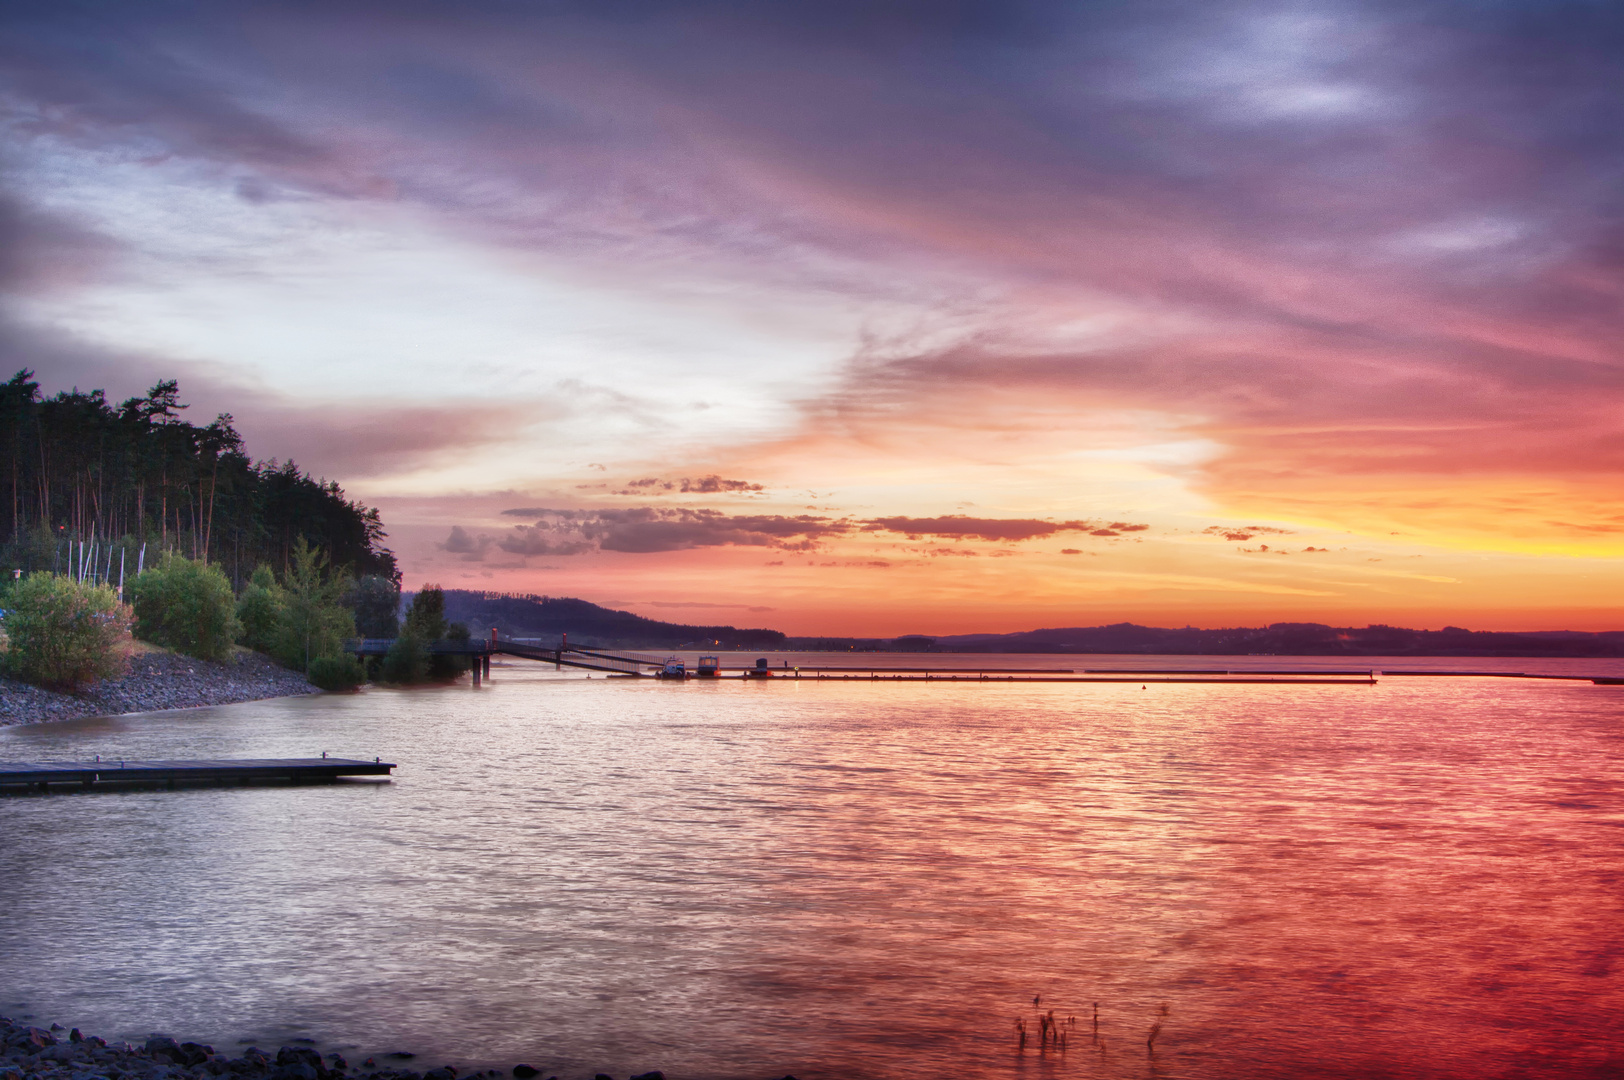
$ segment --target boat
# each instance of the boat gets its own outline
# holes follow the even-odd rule
[[[657,672],[655,677],[666,679],[685,679],[687,675],[684,661],[678,657],[673,656],[666,659],[661,669]]]
[[[748,669],[744,676],[748,678],[772,678],[772,673],[768,667],[768,660],[765,658],[758,658],[753,669]]]
[[[719,656],[699,656],[695,673],[695,677],[717,677],[719,669]]]

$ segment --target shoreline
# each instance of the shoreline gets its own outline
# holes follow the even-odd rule
[[[0,1016],[0,1080],[213,1080],[217,1077],[276,1080],[504,1080],[510,1073],[494,1068],[464,1072],[449,1064],[420,1073],[411,1069],[380,1067],[372,1056],[353,1069],[338,1052],[324,1055],[309,1047],[283,1046],[273,1053],[249,1045],[235,1059],[205,1044],[182,1042],[156,1032],[141,1046],[83,1035],[78,1028],[65,1029],[53,1022],[48,1029],[30,1025],[29,1020]],[[510,1075],[521,1080],[541,1077],[541,1071],[523,1063],[514,1065]],[[633,1076],[629,1080],[665,1080],[662,1072],[654,1071]],[[382,1056],[409,1060],[416,1055],[399,1052]]]
[[[221,705],[320,692],[302,674],[283,668],[261,653],[238,649],[228,663],[217,663],[149,647],[131,655],[128,674],[92,685],[80,694],[61,693],[0,676],[0,728],[73,719]]]

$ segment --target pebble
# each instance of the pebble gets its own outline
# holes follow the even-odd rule
[[[0,726],[61,720],[84,717],[206,706],[317,692],[302,674],[285,669],[260,653],[237,653],[229,663],[213,663],[171,653],[154,652],[132,656],[127,675],[91,685],[78,695],[59,693],[0,677]]]

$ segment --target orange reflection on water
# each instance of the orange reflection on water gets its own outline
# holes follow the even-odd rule
[[[874,684],[783,680],[672,685],[581,678],[506,667],[485,687],[296,700],[0,733],[5,756],[294,754],[316,744],[336,752],[383,752],[404,765],[388,788],[252,789],[0,800],[0,871],[18,896],[0,952],[0,981],[34,1009],[110,1034],[164,1029],[221,1043],[306,1036],[355,1056],[403,1047],[468,1065],[531,1063],[562,1076],[661,1070],[680,1077],[1582,1077],[1620,1067],[1621,992],[1619,690],[1574,684],[1389,679],[1374,687]],[[1048,1009],[1066,1024],[1064,1050],[1036,1035]]]

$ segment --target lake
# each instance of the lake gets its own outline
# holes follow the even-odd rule
[[[1042,684],[793,680],[669,683],[588,677],[515,661],[484,685],[326,695],[0,730],[0,760],[348,755],[399,762],[393,782],[0,797],[0,1010],[137,1041],[158,1030],[230,1051],[303,1039],[350,1057],[413,1050],[413,1067],[532,1064],[564,1079],[660,1069],[676,1080],[948,1077],[1624,1077],[1624,686],[1386,676],[1375,685]],[[1433,667],[1624,674],[1620,661],[1087,657],[951,657],[968,667]],[[1037,1012],[1068,1022],[1065,1051],[1038,1048]],[[779,663],[917,663],[892,657],[772,657]]]

